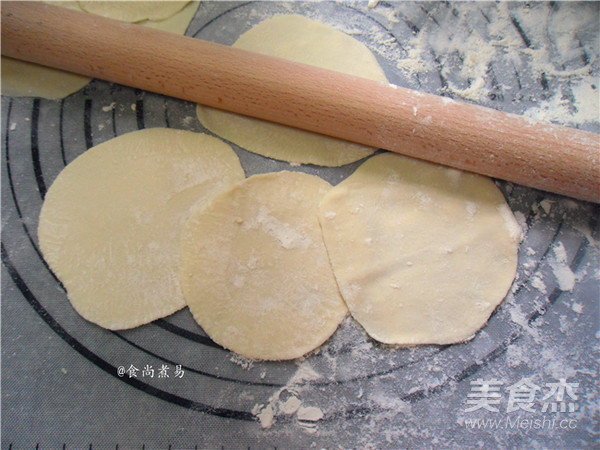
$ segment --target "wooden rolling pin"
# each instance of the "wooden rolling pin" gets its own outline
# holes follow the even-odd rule
[[[593,202],[600,202],[600,135],[558,126],[541,124],[522,117],[368,80],[203,41],[36,2],[1,2],[1,46],[3,55],[69,71],[311,131],[324,134],[465,170]]]

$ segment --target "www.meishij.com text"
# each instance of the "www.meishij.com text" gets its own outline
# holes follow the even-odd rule
[[[540,430],[544,429],[548,430],[561,429],[565,430],[577,428],[577,419],[554,417],[530,418],[519,416],[506,416],[501,418],[492,418],[464,419],[464,427],[471,429],[480,429],[493,430],[497,429],[518,430]]]

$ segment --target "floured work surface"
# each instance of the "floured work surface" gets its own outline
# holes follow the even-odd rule
[[[62,168],[88,148],[138,128],[167,127],[204,132],[196,118],[195,105],[96,81],[62,101],[2,98],[2,224],[3,232],[2,319],[3,447],[102,446],[145,447],[211,447],[370,446],[531,445],[580,446],[592,443],[593,416],[598,394],[594,379],[598,369],[594,352],[598,326],[598,209],[593,205],[505,183],[497,183],[525,234],[519,256],[518,277],[509,295],[475,339],[460,345],[399,348],[375,344],[354,322],[347,320],[320,351],[299,362],[256,363],[217,348],[200,330],[187,310],[131,331],[109,332],[82,320],[69,305],[65,293],[39,257],[36,230],[42,198]],[[236,3],[203,3],[186,34],[231,45],[249,27],[277,14],[299,14],[333,26],[365,43],[375,54],[392,83],[538,118],[545,118],[598,133],[598,74],[597,3],[511,5],[418,3],[400,4],[382,2],[369,9],[366,4]],[[296,170],[318,175],[335,185],[352,173],[360,163],[340,168],[295,167],[261,157],[235,147],[247,175],[283,170]],[[476,419],[497,419],[496,425],[483,424]]]

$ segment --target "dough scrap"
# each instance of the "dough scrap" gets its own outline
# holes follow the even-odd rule
[[[265,54],[387,83],[387,78],[373,55],[365,45],[345,34],[332,28],[297,15],[271,17],[240,36],[233,47]],[[199,120],[207,129],[253,153],[296,164],[315,164],[323,166],[341,166],[364,158],[375,152],[372,148],[317,134],[227,112],[199,105],[197,111]]]
[[[87,85],[92,79],[88,77],[3,56],[1,60],[2,95],[14,97],[39,97],[51,100],[56,100],[64,98],[78,91]],[[186,4],[183,8],[171,16],[161,20],[145,20],[138,24],[149,27],[179,34],[185,33],[198,8],[199,2],[175,2]],[[72,1],[49,2],[55,6],[59,6],[83,12],[78,2]],[[173,3],[171,2],[112,2],[112,11],[116,11],[120,8],[132,9],[126,4],[151,3]]]
[[[332,186],[315,176],[294,172],[279,172],[252,176],[218,197],[205,209],[192,215],[186,224],[182,236],[182,287],[185,299],[195,319],[215,342],[245,357],[263,360],[280,360],[297,358],[316,348],[331,336],[348,312],[340,295],[330,267],[317,216],[319,201]]]
[[[58,176],[48,191],[41,211],[38,236],[44,258],[65,287],[72,305],[87,320],[109,329],[123,329],[135,327],[168,315],[185,306],[179,283],[180,260],[179,255],[181,227],[191,212],[191,207],[200,208],[214,196],[223,192],[245,177],[237,157],[230,147],[213,137],[188,131],[154,128],[125,134],[92,148],[71,162]]]
[[[329,192],[320,205],[320,220],[327,249],[338,285],[352,315],[375,340],[390,344],[449,344],[466,340],[483,326],[497,305],[502,302],[515,276],[521,231],[502,194],[490,179],[393,154],[387,153],[370,158],[352,175]]]

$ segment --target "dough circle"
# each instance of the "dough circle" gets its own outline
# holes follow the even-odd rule
[[[185,307],[179,283],[179,255],[181,227],[189,215],[191,206],[200,207],[214,196],[226,190],[245,177],[237,157],[230,147],[213,137],[186,131],[154,128],[128,133],[92,148],[74,160],[59,174],[47,193],[41,210],[38,237],[42,252],[49,265],[65,287],[72,305],[87,320],[109,329],[126,329],[147,323]]]
[[[94,1],[80,1],[78,2],[81,9],[89,13],[94,14],[113,19],[128,22],[140,22],[146,20],[151,20],[156,21],[166,19],[172,16],[183,9],[189,1],[123,1],[121,2],[92,0]]]
[[[91,78],[76,74],[32,63],[2,56],[1,63],[2,95],[14,97],[39,97],[51,100],[58,100],[64,98],[73,93],[78,91],[91,82]]]
[[[389,153],[371,158],[325,196],[320,207],[320,220],[327,249],[339,287],[352,315],[375,340],[391,344],[449,344],[466,340],[484,325],[494,309],[503,300],[515,276],[521,231],[501,193],[491,179]]]
[[[186,224],[182,236],[182,287],[185,299],[195,319],[212,339],[224,347],[248,358],[264,360],[280,360],[297,358],[316,348],[331,336],[347,313],[347,309],[340,295],[329,263],[318,220],[318,202],[331,187],[328,183],[315,176],[294,172],[279,172],[252,176],[218,197],[205,209],[192,215]]]
[[[387,78],[373,55],[365,45],[345,34],[332,28],[298,15],[277,16],[261,23],[242,35],[235,43],[233,47],[265,54],[387,83]],[[199,105],[197,111],[199,120],[207,129],[253,153],[296,164],[314,164],[324,166],[341,166],[361,159],[373,153],[374,149],[345,141],[285,126],[243,116]]]

